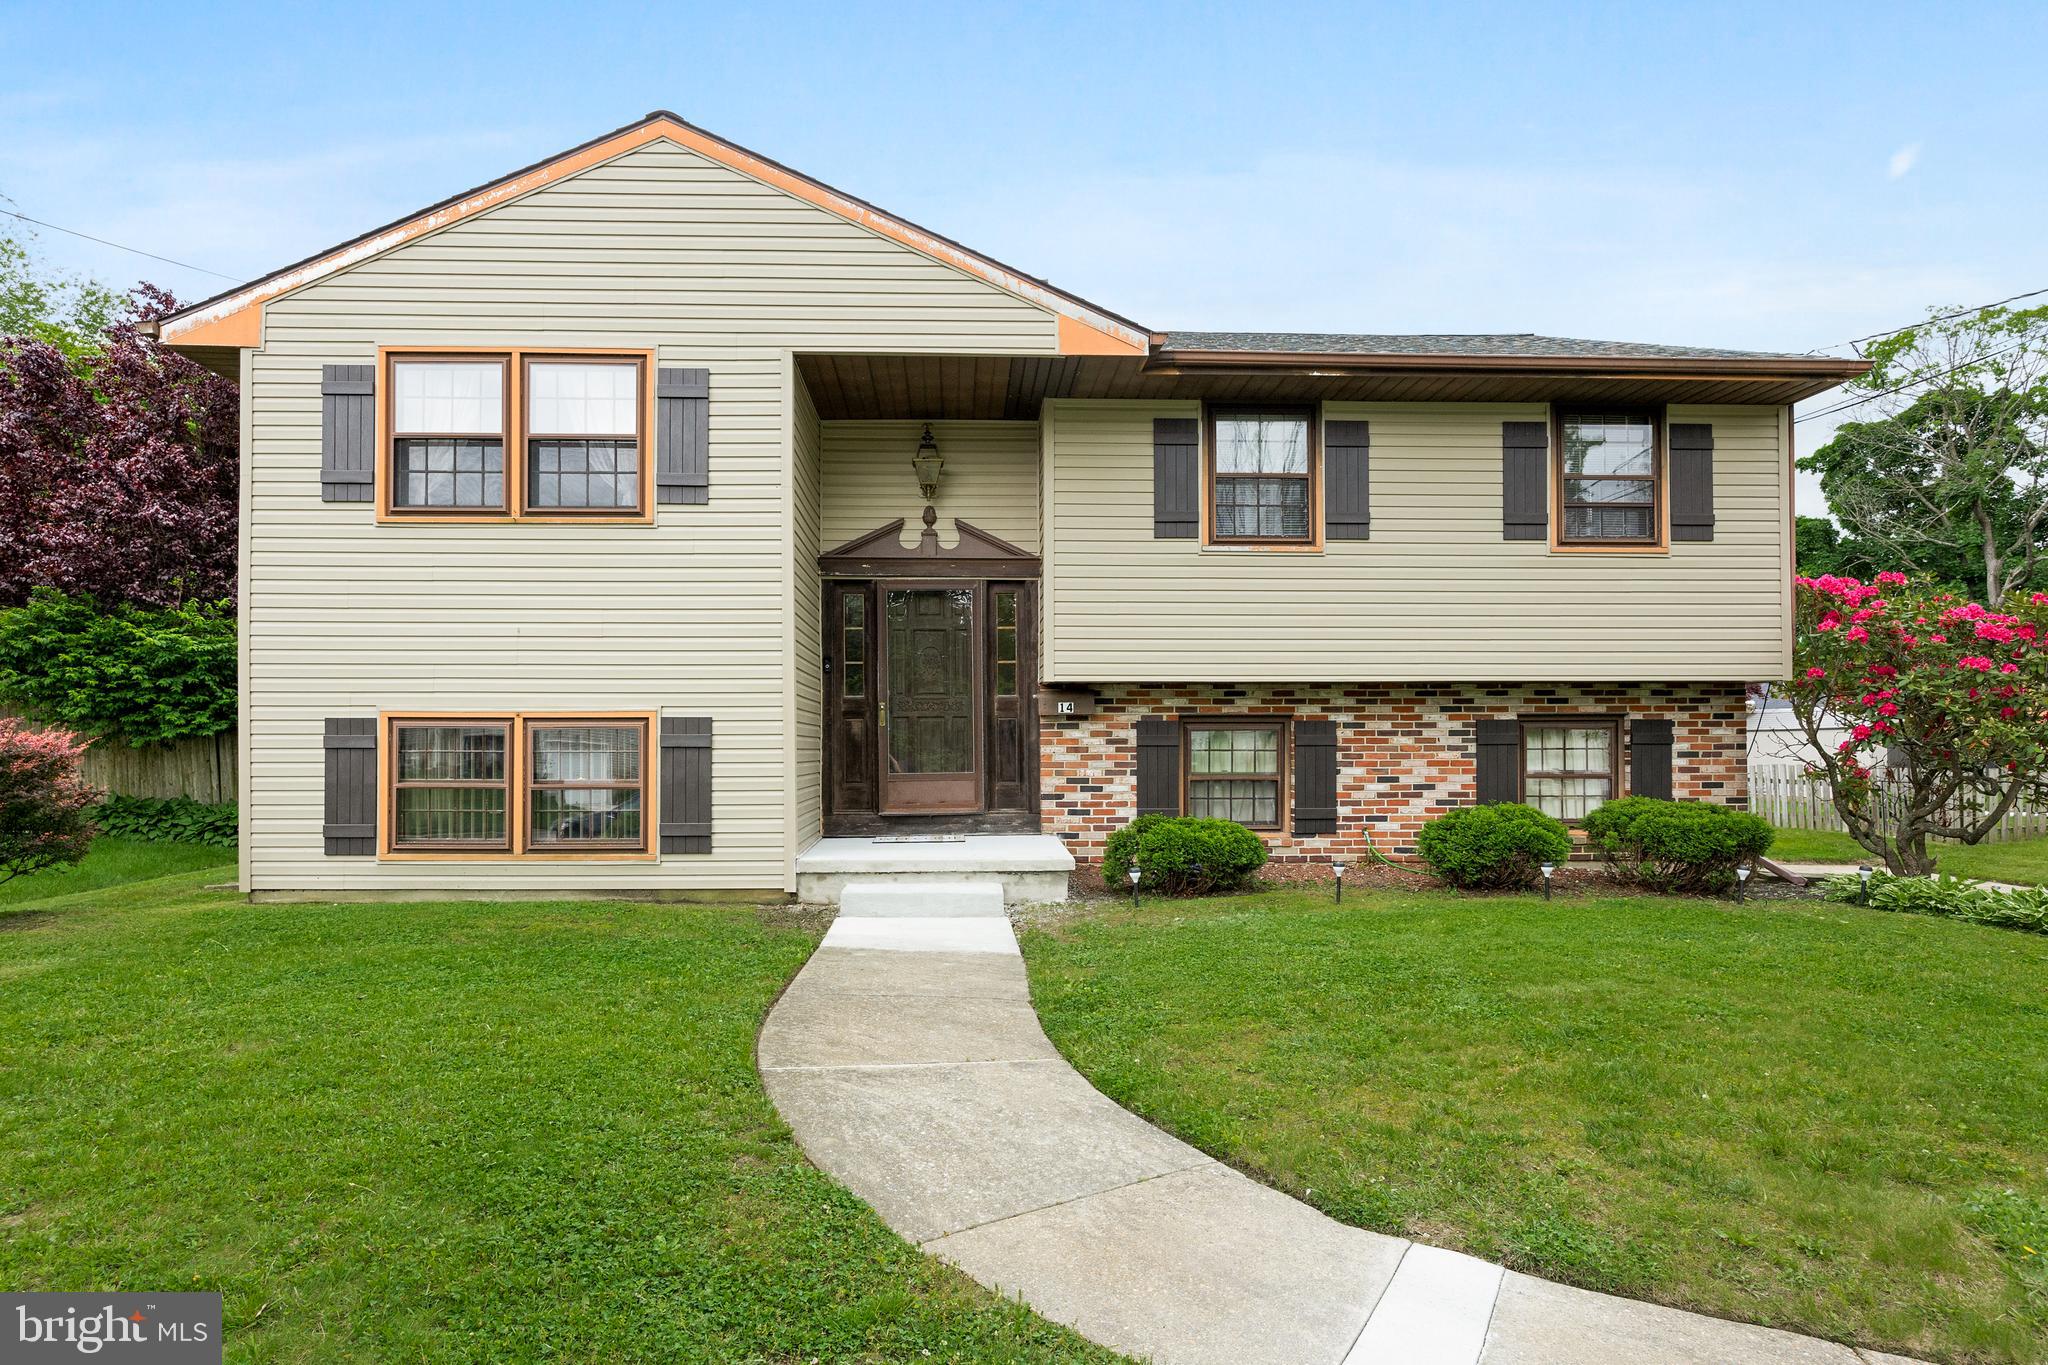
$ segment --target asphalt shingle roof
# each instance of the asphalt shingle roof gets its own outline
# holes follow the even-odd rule
[[[1572,357],[1630,359],[1807,359],[1792,354],[1543,336],[1535,334],[1323,334],[1284,332],[1229,332],[1175,331],[1166,333],[1159,349],[1186,351],[1323,354],[1469,356],[1537,358]]]

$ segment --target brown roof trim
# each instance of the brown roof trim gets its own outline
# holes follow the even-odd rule
[[[1142,354],[1148,333],[1142,325],[1014,268],[690,123],[668,111],[656,110],[640,119],[364,233],[248,282],[187,306],[161,320],[160,329],[170,345],[255,344],[250,334],[261,335],[244,320],[239,327],[222,328],[232,318],[249,316],[271,298],[450,223],[545,184],[552,169],[599,152],[616,155],[672,131],[688,146],[740,171],[797,193],[820,207],[975,275],[1052,311],[1058,319],[1062,353]]]
[[[1375,373],[1465,375],[1501,374],[1590,376],[1633,378],[1722,378],[1751,380],[1770,377],[1841,381],[1861,376],[1871,368],[1871,362],[1830,357],[1754,357],[1503,356],[1396,353],[1385,354],[1158,350],[1156,341],[1141,370],[1160,375],[1206,373],[1371,374]]]

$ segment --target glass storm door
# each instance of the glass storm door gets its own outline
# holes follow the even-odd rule
[[[981,811],[979,682],[975,588],[967,586],[884,586],[883,677],[887,680],[880,719],[885,757],[881,784],[882,814],[964,813]]]

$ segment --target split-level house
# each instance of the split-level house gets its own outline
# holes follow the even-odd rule
[[[1791,404],[1861,371],[1841,359],[1529,336],[1156,332],[661,112],[165,319],[161,338],[240,382],[242,399],[242,879],[253,892],[789,891],[837,840],[953,832],[1050,834],[1081,859],[1144,811],[1227,817],[1259,830],[1279,859],[1401,855],[1431,815],[1470,802],[1521,798],[1568,820],[1623,792],[1744,801],[1744,683],[1786,675],[1792,647]]]

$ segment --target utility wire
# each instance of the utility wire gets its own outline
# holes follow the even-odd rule
[[[238,282],[237,277],[180,261],[41,220],[9,209],[0,209],[0,213],[46,228],[162,262],[232,282]]]
[[[2026,343],[2022,340],[1999,350],[1973,357],[1937,374],[1916,376],[1889,389],[1851,398],[1810,413],[1794,416],[1795,423],[1808,421],[1892,395],[1933,380],[1947,377],[1974,366],[2020,349]]]
[[[1986,309],[2021,300],[2048,294],[2048,286],[1974,307],[1962,308],[1928,317],[1894,328],[1826,346],[1811,349],[1807,354],[1818,354],[1823,351],[1837,349],[1843,346],[1858,346],[1864,343],[1893,335],[1899,331],[1933,322],[1943,321],[1980,312]]]

